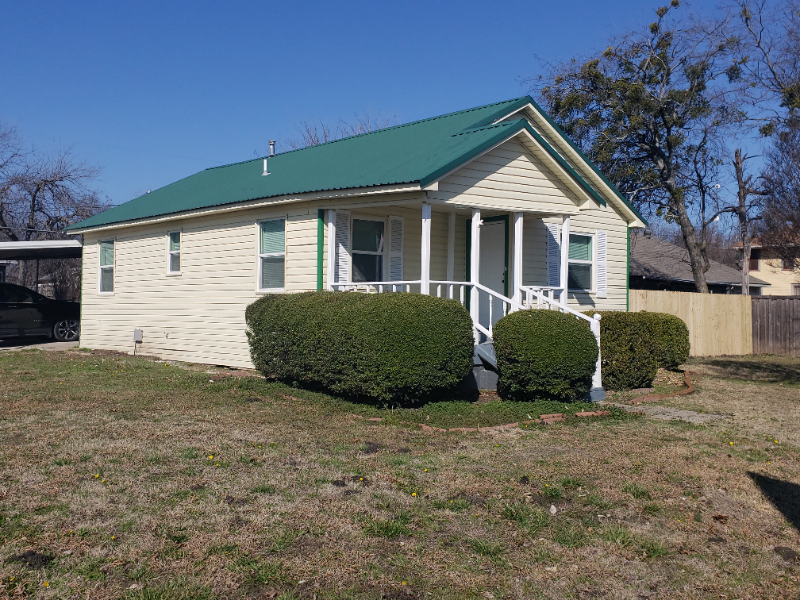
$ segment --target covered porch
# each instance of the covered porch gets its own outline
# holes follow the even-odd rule
[[[606,243],[604,235],[575,235],[570,232],[573,214],[526,211],[505,211],[493,208],[416,201],[388,206],[360,206],[326,211],[326,253],[327,289],[333,291],[357,291],[369,293],[419,293],[457,300],[468,309],[472,320],[477,355],[494,368],[493,325],[509,312],[530,309],[549,309],[569,313],[587,322],[600,344],[599,314],[592,318],[568,305],[569,294],[588,292],[603,296],[606,290],[605,261],[598,258]],[[600,397],[602,386],[599,357],[593,382],[594,396]]]

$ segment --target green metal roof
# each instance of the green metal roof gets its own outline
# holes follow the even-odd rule
[[[312,192],[397,184],[427,185],[489,148],[524,129],[540,138],[525,119],[492,124],[498,119],[532,102],[529,96],[453,113],[279,154],[268,158],[269,175],[263,176],[263,158],[208,169],[146,194],[69,227],[73,231],[265,198]],[[603,200],[573,169],[568,169],[583,188],[604,205]],[[545,143],[545,148],[558,162],[564,162],[558,153]]]

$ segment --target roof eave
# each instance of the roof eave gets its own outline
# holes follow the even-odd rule
[[[158,223],[175,220],[226,212],[251,209],[269,205],[285,204],[318,200],[334,199],[385,194],[394,194],[422,192],[423,188],[418,181],[408,183],[322,191],[266,197],[228,203],[184,211],[108,223],[104,223],[85,227],[78,227],[80,223],[65,229],[66,233],[73,235]]]

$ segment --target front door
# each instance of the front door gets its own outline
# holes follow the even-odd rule
[[[479,282],[485,286],[504,296],[506,295],[506,224],[506,220],[490,220],[486,219],[481,227],[480,236],[480,251]],[[481,292],[480,297],[480,303],[479,322],[485,327],[489,327],[489,299],[488,294]],[[502,318],[503,304],[494,298],[491,317],[492,325]]]

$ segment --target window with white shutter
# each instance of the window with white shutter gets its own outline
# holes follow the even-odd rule
[[[335,213],[335,256],[334,279],[334,283],[350,283],[350,211],[337,210]]]
[[[403,281],[403,248],[404,224],[403,217],[389,216],[389,271],[388,276],[389,281]]]
[[[547,266],[548,286],[560,286],[560,227],[558,224],[546,223],[547,234]]]
[[[596,270],[596,296],[599,298],[607,298],[607,234],[606,230],[597,230],[595,236],[596,256],[595,260]]]
[[[589,292],[592,290],[593,250],[593,236],[582,234],[571,234],[569,238],[568,278],[568,289],[572,291],[580,291]]]

